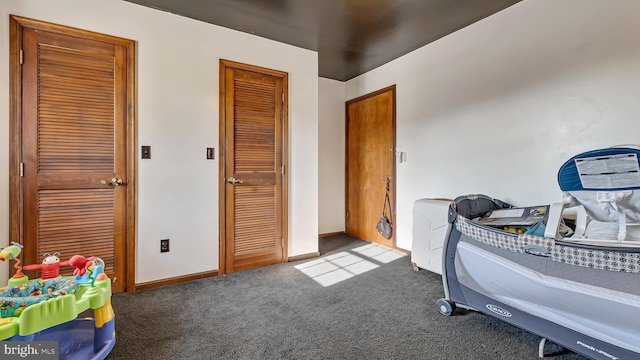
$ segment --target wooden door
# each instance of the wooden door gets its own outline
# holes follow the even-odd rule
[[[13,156],[20,157],[21,167],[20,181],[21,197],[20,216],[11,221],[22,221],[23,264],[40,263],[44,253],[61,252],[60,259],[65,260],[76,254],[99,257],[105,261],[105,271],[114,282],[112,288],[114,292],[125,291],[128,283],[134,280],[127,277],[127,255],[127,240],[131,242],[134,206],[132,129],[132,93],[133,41],[125,40],[20,18],[12,18],[16,31],[12,38],[20,47],[22,58],[19,102],[21,111],[16,112],[20,137]],[[61,274],[71,274],[74,268],[61,268]]]
[[[221,60],[221,108],[220,125],[222,154],[220,167],[221,179],[221,240],[219,273],[225,273],[278,263],[286,259],[286,235],[284,231],[286,220],[286,156],[286,95],[287,73]]]
[[[346,230],[347,234],[371,242],[376,243],[390,247],[394,247],[395,231],[391,239],[386,239],[376,231],[376,225],[380,218],[384,204],[386,179],[390,179],[389,194],[395,222],[394,160],[395,118],[395,86],[393,86],[346,102],[346,205],[347,209]]]

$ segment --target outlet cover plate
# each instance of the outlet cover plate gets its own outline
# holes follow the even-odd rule
[[[169,239],[162,239],[164,240],[160,240],[160,253],[169,252]]]

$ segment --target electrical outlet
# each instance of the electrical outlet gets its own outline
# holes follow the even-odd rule
[[[160,253],[169,252],[169,239],[163,239],[161,240],[160,241]]]

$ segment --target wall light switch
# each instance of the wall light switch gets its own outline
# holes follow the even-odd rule
[[[403,163],[407,161],[407,152],[402,151],[398,154],[400,164],[401,163]]]
[[[207,159],[211,159],[211,160],[215,159],[215,148],[207,148],[206,154],[207,158]]]
[[[151,157],[151,153],[150,146],[141,146],[141,158],[144,159],[150,159]]]

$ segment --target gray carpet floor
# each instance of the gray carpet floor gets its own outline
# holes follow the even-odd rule
[[[442,316],[434,303],[443,296],[441,276],[425,271],[413,272],[410,258],[347,236],[320,239],[321,258],[274,265],[191,282],[131,293],[113,294],[113,304],[116,314],[116,345],[107,359],[423,359],[510,359],[537,359],[539,337],[480,313],[457,310],[453,317]],[[580,356],[549,343],[546,350],[548,360],[582,360]]]

